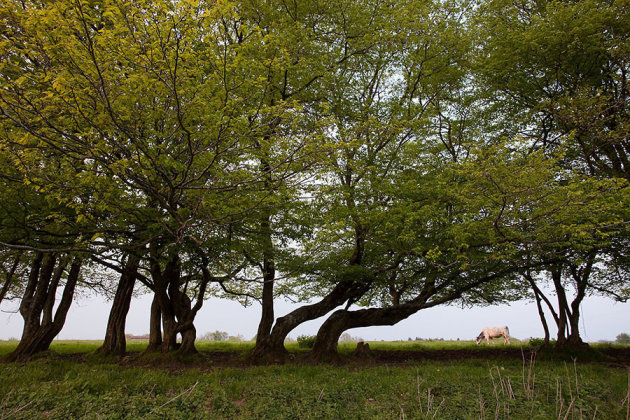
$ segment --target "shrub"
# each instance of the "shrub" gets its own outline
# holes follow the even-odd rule
[[[313,348],[314,343],[316,338],[316,336],[312,336],[302,335],[297,337],[298,347],[301,348]]]
[[[227,341],[231,338],[227,332],[223,331],[216,330],[216,331],[207,333],[198,338],[199,341]]]
[[[533,337],[529,339],[529,343],[530,347],[535,348],[539,348],[543,346],[545,342],[543,338],[533,338]],[[550,346],[556,345],[555,344],[556,340],[550,340],[549,342]]]

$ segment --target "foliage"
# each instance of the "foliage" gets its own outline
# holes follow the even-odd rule
[[[301,335],[297,337],[298,348],[306,348],[310,349],[313,348],[316,336],[302,335]]]
[[[339,339],[339,342],[352,342],[365,341],[360,337],[352,336],[348,333],[346,332],[341,335]]]
[[[626,333],[620,333],[620,334],[616,336],[616,338],[615,342],[619,344],[630,344],[630,335]]]
[[[204,341],[231,341],[233,342],[244,341],[243,335],[239,334],[235,336],[231,336],[228,332],[223,331],[216,330],[216,331],[207,333],[200,336],[197,340]]]
[[[530,347],[533,348],[541,348],[545,343],[544,339],[542,338],[537,338],[531,337],[528,342]],[[556,342],[556,340],[551,339],[553,340],[549,340],[549,345],[554,346]]]

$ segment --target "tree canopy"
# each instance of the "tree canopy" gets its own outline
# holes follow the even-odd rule
[[[574,278],[577,288],[627,299],[628,150],[628,18],[626,1],[424,1],[177,1],[63,0],[52,2],[6,0],[0,8],[0,251],[3,275],[0,298],[22,296],[25,320],[38,318],[43,305],[26,305],[39,288],[43,303],[64,279],[69,297],[88,266],[96,264],[121,274],[110,319],[112,346],[124,346],[124,321],[136,279],[154,294],[150,349],[194,351],[195,317],[208,294],[263,304],[254,358],[282,358],[284,338],[298,325],[337,309],[323,325],[313,350],[323,358],[335,353],[338,338],[348,327],[393,324],[424,308],[447,303],[489,304],[536,295],[535,282],[544,272],[558,273],[557,288]],[[272,303],[282,295],[305,303],[295,311],[276,320]],[[34,320],[25,335],[36,336]]]

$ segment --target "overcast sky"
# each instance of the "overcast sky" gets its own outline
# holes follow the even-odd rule
[[[409,337],[473,340],[484,326],[497,325],[509,325],[511,336],[521,339],[544,336],[535,303],[519,302],[510,305],[493,306],[480,308],[466,308],[446,306],[421,311],[394,326],[361,328],[350,330],[349,334],[368,340],[405,340]],[[255,335],[260,314],[260,306],[255,304],[246,309],[234,301],[212,299],[205,302],[195,321],[198,335],[217,330],[225,331],[232,335],[242,334],[247,340]],[[616,303],[610,299],[590,296],[582,305],[580,328],[584,341],[614,340],[620,332],[630,333],[630,303]],[[57,338],[64,339],[103,339],[111,303],[100,297],[94,296],[75,301],[68,315],[66,324]],[[146,295],[133,299],[127,322],[127,333],[138,335],[148,333],[151,296]],[[21,317],[16,311],[17,302],[4,302],[0,308],[0,339],[19,338],[24,324]],[[294,338],[301,334],[315,335],[324,318],[301,325],[289,335]],[[276,304],[276,317],[284,315],[297,306],[279,300]],[[554,336],[556,330],[550,325]]]

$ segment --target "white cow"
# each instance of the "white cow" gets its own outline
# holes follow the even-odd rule
[[[509,330],[507,326],[503,326],[499,327],[484,327],[479,335],[476,339],[478,345],[484,338],[488,343],[490,338],[497,338],[502,336],[504,339],[504,343],[510,343]]]

